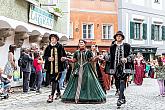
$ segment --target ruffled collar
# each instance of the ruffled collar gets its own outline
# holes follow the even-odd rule
[[[119,46],[123,45],[124,42],[122,41],[119,45],[116,40],[115,43],[118,47]]]

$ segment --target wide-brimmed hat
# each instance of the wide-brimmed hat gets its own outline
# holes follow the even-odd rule
[[[53,37],[57,39],[58,42],[59,40],[59,38],[57,34],[50,34],[49,38],[50,42],[52,37]]]
[[[114,36],[115,41],[116,40],[116,36],[119,35],[121,35],[123,39],[123,41],[125,37],[122,31],[118,31]]]

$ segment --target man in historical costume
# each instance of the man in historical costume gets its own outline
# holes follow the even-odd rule
[[[61,95],[59,85],[59,81],[61,74],[62,71],[64,70],[62,64],[64,63],[61,61],[61,57],[65,57],[66,55],[65,51],[62,45],[58,42],[59,40],[59,39],[58,35],[54,34],[51,34],[49,37],[50,43],[46,48],[44,54],[43,59],[44,57],[45,63],[45,68],[47,71],[47,80],[51,82],[52,82],[52,88],[51,95],[49,95],[49,97],[47,101],[49,103],[53,102],[53,98],[56,90],[57,90],[56,97],[55,99],[59,99]]]
[[[123,41],[125,37],[121,31],[118,31],[114,36],[115,42],[110,47],[110,74],[114,74],[116,82],[116,89],[119,90],[119,98],[117,102],[117,106],[121,106],[122,104],[126,103],[125,97],[124,95],[124,91],[128,74],[134,72],[131,69],[131,64],[133,60],[133,55],[131,53],[131,46],[128,44],[123,42]]]

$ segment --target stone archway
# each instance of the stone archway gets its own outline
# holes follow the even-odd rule
[[[40,42],[40,47],[42,47],[47,46],[50,41],[49,40],[49,36],[50,34],[49,33],[45,33],[43,36],[41,41]]]
[[[14,35],[14,29],[12,29],[12,28],[9,24],[9,23],[3,20],[0,20],[0,46],[6,45],[5,44],[7,36],[8,37],[12,35]]]
[[[23,45],[25,38],[26,40],[29,36],[28,33],[28,29],[25,27],[21,25],[18,25],[15,30],[14,44],[15,44],[17,48],[19,48]]]
[[[36,30],[33,30],[30,35],[29,38],[29,43],[37,43],[41,41],[42,37],[40,32]]]

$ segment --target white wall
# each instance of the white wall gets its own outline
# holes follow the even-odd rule
[[[163,10],[163,9],[162,6],[163,8],[163,4],[162,0],[158,0],[161,2],[157,3],[154,3],[154,0],[152,2],[152,8],[158,10]]]
[[[132,3],[136,5],[145,6],[145,0],[131,0]]]
[[[4,67],[8,60],[8,56],[9,46],[12,44],[14,44],[14,38],[15,37],[11,36],[9,37],[8,37],[4,46],[0,47],[0,67]],[[16,61],[17,64],[18,62],[18,60],[20,56],[20,48],[17,48],[14,54],[14,57]],[[30,39],[26,39],[24,42],[23,46],[21,47],[29,48],[30,47],[29,40]]]

